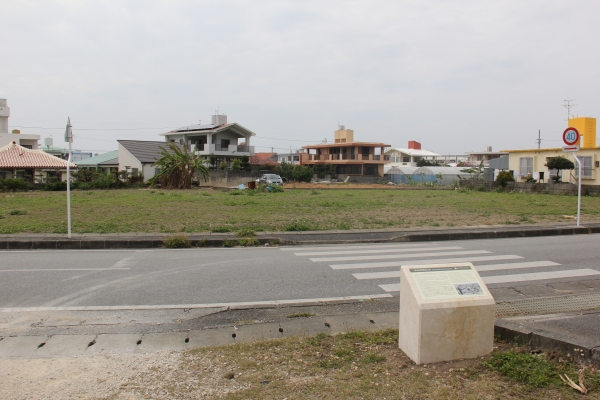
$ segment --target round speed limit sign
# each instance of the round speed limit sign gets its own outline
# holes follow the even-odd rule
[[[570,127],[565,130],[563,134],[563,140],[566,145],[570,146],[574,145],[579,141],[580,137],[579,132],[574,128]]]

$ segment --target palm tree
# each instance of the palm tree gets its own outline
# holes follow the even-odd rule
[[[169,142],[169,151],[161,147],[160,158],[152,165],[159,168],[159,172],[152,178],[148,181],[152,185],[159,183],[164,189],[187,189],[191,188],[193,178],[198,175],[206,181],[209,174],[208,168],[204,165],[205,161],[200,158],[197,154],[188,152],[186,146],[178,147],[175,143]]]

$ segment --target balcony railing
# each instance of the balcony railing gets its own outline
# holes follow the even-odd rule
[[[368,161],[382,161],[382,155],[373,155],[351,154],[345,154],[341,153],[339,154],[320,154],[322,155],[310,154],[308,156],[308,161],[319,161],[324,162],[345,160]],[[389,156],[384,156],[384,161],[389,161]]]
[[[228,149],[232,146],[228,145],[215,144],[215,151],[230,151],[230,149]]]

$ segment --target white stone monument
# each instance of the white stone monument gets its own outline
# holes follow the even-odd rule
[[[479,275],[471,263],[457,263],[453,264],[419,265],[403,265],[401,269],[399,347],[417,364],[422,364],[483,356],[491,352],[494,338],[494,312],[495,302]]]

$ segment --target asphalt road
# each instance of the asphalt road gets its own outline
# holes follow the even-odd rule
[[[328,245],[317,247],[272,247],[217,249],[148,250],[0,251],[0,308],[87,306],[128,306],[202,304],[328,298],[350,296],[397,294],[399,264],[472,261],[490,288],[510,288],[578,281],[583,282],[600,280],[600,235],[576,235],[570,236],[391,244]]]

